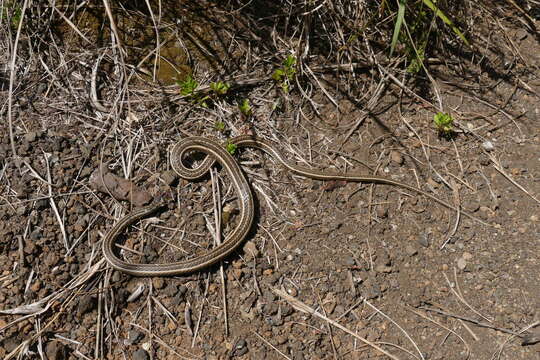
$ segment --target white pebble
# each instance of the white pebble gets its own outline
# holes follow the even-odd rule
[[[490,141],[485,141],[482,143],[482,147],[487,151],[491,151],[494,150],[494,144]]]

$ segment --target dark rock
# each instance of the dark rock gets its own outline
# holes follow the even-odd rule
[[[148,360],[149,358],[149,356],[147,352],[143,349],[139,349],[133,353],[133,360]]]
[[[246,340],[242,339],[241,339],[236,342],[236,343],[233,350],[233,355],[236,356],[241,356],[247,353],[248,351],[247,343]]]
[[[49,266],[47,267],[52,267],[57,264],[60,258],[59,257],[54,251],[49,251],[51,252],[48,252],[44,259],[45,265]]]
[[[66,346],[60,342],[55,340],[50,342],[46,345],[45,352],[48,359],[49,360],[62,360],[67,358],[68,354],[67,355],[67,350],[68,350]]]
[[[130,330],[128,333],[128,341],[130,345],[135,344],[139,341],[144,337],[144,334],[139,331],[135,330]]]
[[[83,315],[88,312],[92,311],[95,308],[96,304],[96,298],[90,295],[85,295],[79,300],[78,313],[79,316]]]

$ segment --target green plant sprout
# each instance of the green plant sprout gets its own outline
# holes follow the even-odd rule
[[[453,121],[454,121],[451,115],[446,113],[438,112],[438,113],[434,115],[434,122],[437,129],[440,135],[444,137],[448,137],[452,135],[453,133]]]
[[[2,20],[8,20],[9,16],[9,10],[10,6],[12,9],[11,20],[10,18],[11,25],[13,29],[17,29],[18,26],[22,15],[22,9],[20,5],[10,2],[6,3],[8,4],[4,4],[3,11],[1,15]]]
[[[218,96],[222,96],[227,94],[228,90],[230,89],[230,85],[221,81],[217,81],[219,82],[212,82],[210,85],[211,90]]]
[[[426,44],[425,41],[421,47],[419,47],[415,52],[415,49],[412,49],[414,53],[412,54],[415,56],[409,56],[410,59],[410,62],[407,68],[407,72],[410,73],[414,74],[418,73],[422,69],[422,65],[425,58],[425,48]]]
[[[229,152],[229,154],[234,155],[237,149],[237,145],[233,143],[227,142],[226,147],[227,152]]]
[[[210,97],[206,95],[206,97],[196,91],[199,86],[198,81],[194,79],[191,75],[188,75],[185,80],[181,81],[177,81],[177,85],[179,85],[180,89],[180,93],[181,95],[191,99],[194,103],[206,108],[208,105],[206,102]]]
[[[192,96],[195,94],[195,90],[198,88],[199,84],[191,75],[188,75],[185,80],[181,81],[177,81],[177,83],[180,87],[180,94],[184,96]]]
[[[244,116],[248,117],[252,115],[252,110],[248,99],[244,99],[241,103],[238,104],[238,107],[240,111]]]
[[[192,99],[194,103],[196,103],[204,107],[209,107],[206,101],[212,98],[217,98],[226,95],[230,88],[230,84],[220,81],[210,83],[210,89],[211,91],[209,95],[204,95],[202,91],[197,91],[199,84],[190,74],[185,80],[176,82],[180,89],[180,93],[181,95]]]
[[[222,121],[217,121],[215,124],[215,129],[220,132],[224,132],[225,130],[225,123]]]
[[[283,62],[282,66],[274,71],[272,75],[272,79],[276,81],[282,88],[285,93],[289,93],[289,88],[290,82],[293,78],[296,72],[295,66],[296,62],[296,58],[292,55],[288,55],[286,59]]]
[[[398,40],[406,45],[406,52],[410,63],[406,71],[412,73],[417,73],[422,69],[425,56],[425,52],[430,34],[429,30],[426,29],[426,22],[429,20],[427,14],[422,5],[424,5],[428,8],[439,18],[468,46],[470,45],[468,41],[463,34],[443,12],[437,7],[433,1],[429,0],[414,1],[412,5],[417,7],[412,10],[414,13],[410,24],[405,21],[405,13],[407,6],[407,0],[399,0],[398,6],[398,10],[391,42],[390,53],[390,57],[392,56],[396,47]],[[405,23],[407,27],[407,33],[406,35],[400,30]],[[417,43],[416,47],[414,43]]]

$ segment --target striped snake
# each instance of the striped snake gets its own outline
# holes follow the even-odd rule
[[[181,177],[187,180],[197,180],[204,176],[216,161],[227,171],[239,196],[240,207],[238,224],[227,236],[221,244],[198,257],[183,261],[165,264],[135,264],[126,262],[117,257],[114,251],[115,240],[128,226],[136,221],[157,211],[162,205],[153,205],[136,210],[124,217],[112,227],[103,240],[103,253],[106,260],[117,270],[136,276],[166,276],[192,273],[206,268],[229,256],[243,241],[252,225],[254,214],[254,203],[251,189],[245,176],[237,162],[218,141],[202,137],[188,137],[173,146],[170,155],[172,169]],[[272,156],[292,172],[302,176],[319,180],[340,180],[354,182],[364,182],[391,185],[410,190],[427,197],[446,208],[459,211],[464,215],[486,225],[483,221],[464,211],[460,211],[454,206],[416,187],[381,176],[325,172],[304,167],[294,164],[285,159],[273,144],[261,138],[249,135],[245,135],[230,139],[229,143],[234,144],[238,147],[251,147],[260,149]],[[203,161],[195,168],[189,168],[184,165],[183,160],[188,151],[195,151],[207,154]]]

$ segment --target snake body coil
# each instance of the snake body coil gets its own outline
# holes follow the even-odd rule
[[[201,256],[188,260],[166,264],[134,264],[126,262],[118,258],[113,251],[116,238],[132,223],[158,210],[162,206],[151,206],[139,209],[127,215],[114,225],[105,237],[103,243],[103,253],[106,260],[117,270],[136,276],[166,276],[192,273],[206,268],[225,258],[235,250],[243,241],[252,225],[254,214],[253,196],[247,180],[236,161],[221,144],[214,140],[202,137],[189,137],[176,144],[172,149],[170,156],[172,169],[183,178],[189,180],[197,180],[206,174],[216,161],[227,171],[239,195],[240,209],[240,215],[237,226],[232,230],[221,244]],[[446,202],[416,187],[384,177],[359,174],[337,173],[324,172],[299,166],[286,160],[273,144],[263,139],[253,136],[247,135],[234,138],[228,141],[238,147],[251,147],[260,149],[272,156],[292,172],[305,177],[321,180],[341,180],[353,182],[363,182],[384,184],[396,186],[416,192],[425,196],[444,207],[458,211],[462,214],[486,225],[487,224],[468,213],[460,210]],[[195,168],[187,168],[182,161],[188,151],[195,151],[207,154],[206,158]]]

